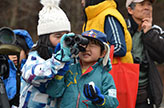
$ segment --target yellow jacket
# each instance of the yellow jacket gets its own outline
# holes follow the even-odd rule
[[[86,14],[87,18],[87,22],[85,23],[83,27],[83,31],[87,31],[91,29],[95,29],[100,31],[104,33],[104,29],[105,17],[109,15],[114,16],[121,24],[124,29],[125,39],[127,50],[126,55],[124,57],[120,57],[121,61],[124,63],[133,63],[133,60],[131,52],[132,46],[132,41],[129,31],[128,31],[126,23],[123,17],[116,8],[116,4],[114,0],[107,0],[103,2],[93,6],[89,6],[86,8],[85,9]],[[113,63],[117,63],[117,61],[115,57],[113,60]]]

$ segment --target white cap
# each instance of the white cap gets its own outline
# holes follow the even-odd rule
[[[71,27],[70,22],[67,17],[63,10],[59,7],[60,0],[41,0],[41,3],[43,6],[42,10],[39,13],[39,17],[37,29],[37,34],[40,35],[52,33],[62,31],[71,31]]]
[[[127,9],[132,2],[137,3],[143,2],[145,0],[126,0],[126,7]],[[149,0],[153,3],[155,0]]]

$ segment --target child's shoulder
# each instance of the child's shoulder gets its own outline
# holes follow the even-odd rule
[[[29,53],[28,58],[27,60],[30,61],[37,61],[44,62],[45,60],[38,55],[37,51],[33,51]]]
[[[30,53],[29,51],[29,56],[38,56],[37,51],[31,51]]]

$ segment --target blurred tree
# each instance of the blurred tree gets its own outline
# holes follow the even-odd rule
[[[37,34],[37,29],[38,13],[42,7],[42,5],[38,2],[41,0],[0,0],[0,27],[5,26],[7,26],[13,28],[13,29],[20,28],[28,30],[28,31],[31,35],[33,39],[33,41],[36,41],[38,39]],[[81,4],[81,0],[61,0],[61,5],[60,3],[61,8],[65,11],[67,15],[70,20],[72,28],[72,31],[76,33],[81,33],[81,31],[83,23],[83,10]],[[164,0],[157,0],[157,1],[154,6],[154,17],[153,15],[154,20],[153,20],[155,24],[159,25],[164,28],[164,5]],[[118,3],[118,8],[125,18],[127,17],[127,12],[125,6],[125,0],[116,0]]]
[[[38,0],[7,0],[0,0],[0,11],[1,9],[0,16],[0,27],[5,26],[12,27],[10,28],[17,29],[24,29],[28,30],[28,31],[32,36],[33,40],[36,41],[37,39],[36,34],[37,18],[38,20],[37,16],[38,12],[41,7]]]

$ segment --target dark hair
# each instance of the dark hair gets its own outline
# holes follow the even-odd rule
[[[98,4],[99,3],[104,1],[106,0],[86,0],[86,2],[85,7],[86,7]]]
[[[25,51],[26,55],[28,53],[29,49],[29,48],[26,42],[24,37],[19,35],[16,35],[16,40],[14,44],[16,45]]]
[[[54,49],[54,48],[51,42],[50,41],[49,36],[50,38],[50,34],[47,34],[39,36],[39,38],[36,46],[34,48],[33,47],[31,51],[37,51],[37,52],[41,58],[45,59],[45,60],[49,59],[52,55],[52,52],[50,50]]]
[[[137,4],[133,2],[128,6],[133,10],[134,10],[134,9],[136,5]]]

